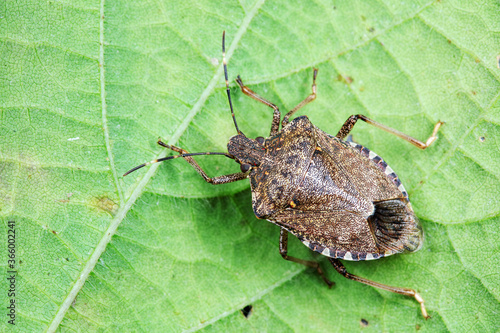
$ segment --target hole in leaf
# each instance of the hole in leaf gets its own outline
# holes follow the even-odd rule
[[[242,309],[241,310],[242,314],[246,317],[244,318],[249,318],[250,314],[251,316],[252,307],[253,309],[252,305],[248,305],[246,306]]]

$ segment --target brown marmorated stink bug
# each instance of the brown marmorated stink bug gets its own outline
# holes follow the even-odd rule
[[[265,219],[281,227],[279,251],[284,259],[315,268],[330,288],[334,284],[325,276],[318,262],[289,257],[287,250],[288,233],[292,234],[312,250],[326,256],[337,271],[346,278],[396,293],[414,297],[420,304],[423,317],[428,318],[423,299],[416,291],[406,288],[393,287],[365,279],[349,273],[339,259],[356,261],[376,259],[404,251],[413,252],[421,247],[423,239],[422,230],[409,202],[408,195],[396,174],[378,155],[360,145],[344,140],[359,119],[397,136],[424,150],[437,138],[436,134],[442,122],[437,123],[430,138],[424,143],[405,134],[374,121],[362,115],[351,115],[335,136],[329,135],[312,124],[305,115],[290,121],[290,117],[298,110],[316,98],[316,78],[318,70],[314,68],[312,93],[284,116],[283,121],[278,107],[261,97],[244,85],[239,75],[236,81],[244,94],[272,108],[273,118],[269,137],[248,138],[238,128],[232,105],[229,86],[223,33],[222,45],[223,63],[227,93],[231,114],[238,134],[230,138],[227,146],[228,153],[216,152],[189,153],[183,149],[169,145],[159,140],[158,144],[180,154],[154,160],[131,169],[124,176],[149,164],[181,157],[194,167],[205,181],[215,185],[250,179],[253,211],[258,219]],[[197,155],[223,155],[239,163],[241,172],[210,178],[192,157]]]

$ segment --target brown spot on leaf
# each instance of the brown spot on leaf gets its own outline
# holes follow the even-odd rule
[[[97,197],[91,200],[91,206],[95,207],[100,210],[108,213],[111,215],[115,215],[117,210],[119,206],[113,200],[106,196],[100,196],[102,197]]]
[[[354,80],[352,77],[346,76],[340,74],[337,76],[337,80],[347,84],[351,84]]]

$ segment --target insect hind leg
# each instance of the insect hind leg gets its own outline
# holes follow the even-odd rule
[[[386,285],[363,278],[352,274],[348,272],[343,264],[338,259],[330,258],[329,259],[336,271],[348,279],[355,281],[374,287],[407,296],[414,297],[420,305],[422,314],[426,320],[431,317],[428,315],[425,307],[423,298],[414,290],[412,289],[396,287]]]
[[[281,228],[280,233],[280,246],[279,250],[281,255],[283,259],[298,263],[312,268],[315,268],[318,273],[322,278],[330,289],[335,283],[329,280],[325,275],[318,262],[305,260],[289,256],[288,256],[287,252],[288,236],[288,232],[285,228]]]

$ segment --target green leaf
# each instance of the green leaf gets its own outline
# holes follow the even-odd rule
[[[416,331],[491,332],[500,331],[500,234],[500,118],[498,48],[500,37],[500,7],[496,1],[319,1],[298,3],[287,1],[159,1],[155,2],[131,1],[8,1],[0,3],[0,226],[4,241],[0,299],[3,305],[1,331],[9,330],[6,305],[10,303],[7,254],[9,221],[15,221],[16,271],[16,329],[20,331],[272,331]],[[239,127],[249,137],[268,136],[273,110],[241,94],[233,80],[239,73],[248,86],[285,110],[290,110],[311,92],[312,68],[318,68],[318,99],[299,111],[326,132],[335,134],[349,115],[360,113],[425,141],[437,121],[444,121],[437,141],[424,152],[397,138],[363,123],[354,127],[353,139],[383,156],[403,181],[427,236],[422,251],[368,262],[345,262],[347,269],[354,274],[389,285],[413,288],[421,293],[432,319],[423,320],[416,300],[360,284],[339,276],[324,257],[313,254],[292,236],[288,253],[299,258],[319,260],[336,285],[330,291],[314,271],[282,259],[278,251],[279,227],[254,218],[248,181],[216,186],[205,183],[192,167],[180,159],[152,165],[121,178],[125,170],[168,153],[156,144],[158,136],[191,152],[225,151],[228,139],[236,133],[229,111],[221,64],[221,34],[225,29],[231,91]],[[238,165],[220,155],[196,158],[210,177],[239,171]],[[239,311],[248,304],[253,306],[248,319]]]

